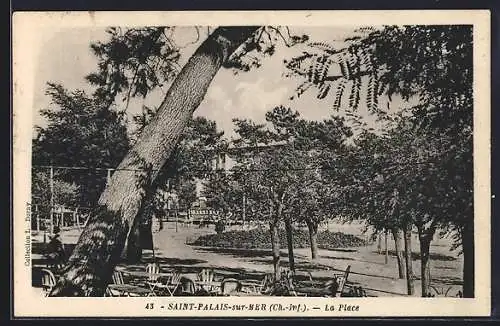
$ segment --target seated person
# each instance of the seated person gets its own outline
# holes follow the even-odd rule
[[[65,264],[66,256],[63,244],[60,237],[60,229],[57,225],[54,228],[54,235],[50,237],[50,241],[47,246],[47,251],[46,256],[49,260],[49,265],[56,266]]]

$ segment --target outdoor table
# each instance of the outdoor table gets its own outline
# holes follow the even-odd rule
[[[250,288],[252,289],[254,294],[257,293],[259,293],[258,288],[262,286],[262,281],[254,280],[243,280],[245,281],[241,281],[242,287],[245,288]]]
[[[151,280],[154,279],[153,283],[154,282],[159,283],[155,285],[149,285],[152,286],[151,291],[156,295],[163,295],[167,292],[164,290],[168,290],[170,295],[172,295],[167,288],[172,287],[168,283],[170,282],[170,278],[173,276],[173,272],[164,272],[152,273],[145,271],[129,271],[123,270],[122,272],[130,276]],[[165,285],[158,284],[162,283]]]
[[[228,275],[239,275],[239,273],[238,272],[222,270],[220,269],[215,269],[214,272],[215,274]]]
[[[295,282],[297,283],[299,287],[309,287],[314,288],[312,287],[319,288],[324,285],[324,282],[320,281],[313,281],[306,280],[302,281]]]
[[[119,292],[128,294],[130,297],[130,294],[136,294],[140,296],[147,296],[151,294],[152,293],[150,290],[140,287],[132,285],[126,284],[110,284],[109,287],[110,289],[115,290]]]
[[[333,296],[332,292],[327,289],[323,288],[313,287],[295,287],[294,290],[298,293],[303,293],[308,295],[319,296]]]
[[[210,281],[205,281],[197,280],[193,282],[200,288],[210,293],[217,293],[220,291],[221,285],[222,282]]]
[[[122,270],[122,272],[131,276],[141,277],[146,278],[154,277],[158,278],[163,277],[170,277],[174,274],[170,272],[150,273],[149,273],[145,271],[132,271]]]
[[[243,297],[250,297],[259,296],[263,296],[263,294],[257,292],[253,293],[241,292],[236,293],[238,294],[234,294],[234,296]]]
[[[217,276],[222,276],[223,278],[228,277],[236,278],[236,277],[240,275],[238,272],[227,271],[221,270],[215,270],[214,273]]]

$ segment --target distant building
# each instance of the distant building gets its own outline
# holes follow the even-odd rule
[[[228,171],[237,164],[233,157],[238,154],[245,152],[247,153],[252,152],[259,153],[268,150],[273,150],[277,148],[285,145],[285,143],[275,143],[273,144],[258,144],[255,146],[245,146],[237,147],[239,146],[230,145],[226,150],[222,151],[211,149],[207,151],[214,153],[213,154],[211,162],[211,167],[213,171]],[[196,179],[196,193],[198,197],[202,195],[203,191],[203,182],[206,180],[200,179]]]
[[[197,224],[201,222],[209,222],[207,221],[213,222],[217,220],[219,215],[217,211],[212,208],[207,206],[206,199],[205,197],[200,197],[194,202],[193,202],[188,212],[188,220],[193,223]]]
[[[234,156],[243,152],[247,153],[252,152],[259,153],[268,150],[273,150],[284,145],[284,143],[277,143],[273,144],[259,144],[256,146],[246,146],[238,147],[234,146],[229,146],[226,150],[222,151],[213,149],[208,149],[207,152],[212,152],[212,157],[210,166],[213,171],[228,171],[236,165],[236,161]],[[191,206],[187,212],[182,212],[181,214],[184,220],[195,223],[211,221],[216,221],[221,217],[217,210],[207,206],[207,199],[203,197],[204,183],[208,180],[204,179],[197,179],[195,180],[197,200],[191,204]]]
[[[178,196],[175,192],[169,191],[167,191],[159,189],[160,190],[157,190],[162,197],[165,204],[165,209],[169,210],[171,209],[175,209],[179,206],[178,204],[179,200]]]

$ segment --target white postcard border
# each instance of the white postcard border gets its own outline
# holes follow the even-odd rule
[[[249,12],[235,11],[213,12],[17,12],[13,15],[13,197],[14,215],[13,219],[14,317],[55,317],[59,316],[106,317],[157,317],[161,316],[208,317],[275,317],[332,317],[347,316],[351,317],[414,316],[488,316],[490,312],[491,275],[490,180],[490,12],[486,10],[362,11],[352,10],[337,11],[267,11]],[[332,26],[387,25],[393,24],[470,24],[474,26],[474,170],[475,256],[475,281],[476,299],[446,298],[345,298],[249,297],[198,297],[194,298],[178,297],[120,298],[43,298],[31,286],[31,266],[25,266],[26,241],[30,239],[27,205],[30,201],[31,177],[31,154],[33,87],[33,73],[39,51],[43,51],[39,33],[45,26],[58,26],[64,28],[117,25],[130,26],[176,25],[180,26],[199,25],[285,25]],[[242,304],[266,304],[265,311],[179,310],[168,310],[169,303],[215,304],[219,303]],[[271,311],[270,305],[277,304],[307,305],[308,311],[298,312]],[[325,311],[325,305],[359,305],[359,311]],[[154,302],[156,309],[145,310],[146,303]]]

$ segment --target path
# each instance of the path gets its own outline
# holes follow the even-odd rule
[[[260,274],[272,272],[272,258],[269,250],[248,250],[194,247],[186,244],[201,235],[213,233],[213,228],[179,227],[177,233],[173,224],[167,223],[162,231],[154,233],[155,257],[162,267],[173,267],[184,272],[192,272],[207,267],[244,274],[250,277]],[[390,255],[388,265],[384,263],[384,254],[376,254],[376,245],[372,245],[348,250],[320,250],[318,259],[314,261],[310,257],[310,252],[308,248],[295,249],[297,270],[310,271],[315,278],[330,278],[332,273],[345,270],[347,266],[351,264],[351,273],[349,277],[349,281],[364,288],[369,295],[380,296],[406,296],[406,280],[397,279],[396,259]],[[443,240],[437,240],[431,248],[431,253],[438,253],[450,260],[431,260],[431,273],[435,286],[446,288],[452,286],[451,293],[456,293],[461,287],[461,277],[462,261],[461,256],[452,259],[449,249],[449,243]],[[77,242],[79,232],[75,230],[62,232],[63,241],[67,244],[73,244]],[[288,262],[286,250],[282,249],[281,254],[281,266],[287,266]],[[414,272],[418,277],[420,270],[420,262],[416,259],[413,263]],[[144,269],[144,264],[121,266],[128,269]],[[415,279],[415,295],[420,296],[420,281]],[[34,241],[43,242],[43,234],[34,235]],[[144,260],[151,260],[152,254],[146,252]]]
[[[355,252],[351,250],[320,250],[318,259],[314,261],[310,257],[310,252],[308,248],[295,249],[297,269],[310,271],[314,277],[331,277],[332,273],[345,270],[347,266],[351,265],[350,281],[365,288],[369,294],[377,296],[406,296],[406,280],[397,279],[396,257],[389,256],[388,264],[385,264],[385,256],[376,253],[376,245],[357,248]],[[169,267],[200,268],[207,267],[252,273],[259,272],[272,272],[272,258],[269,251],[263,250],[246,250],[196,247],[187,245],[186,242],[204,234],[213,233],[212,229],[200,229],[196,227],[185,228],[179,227],[177,233],[172,226],[167,225],[163,231],[154,234],[155,254]],[[461,256],[453,260],[431,260],[431,274],[433,278],[433,283],[439,287],[453,287],[451,292],[456,293],[461,287],[461,271],[462,265]],[[443,241],[437,241],[431,249],[431,253],[438,253],[445,257],[444,252],[449,256],[448,247],[442,245]],[[420,269],[420,262],[416,259],[413,263],[414,272],[418,277]],[[420,296],[420,281],[415,279],[415,295]],[[286,266],[288,262],[286,250],[282,250],[282,264]]]

